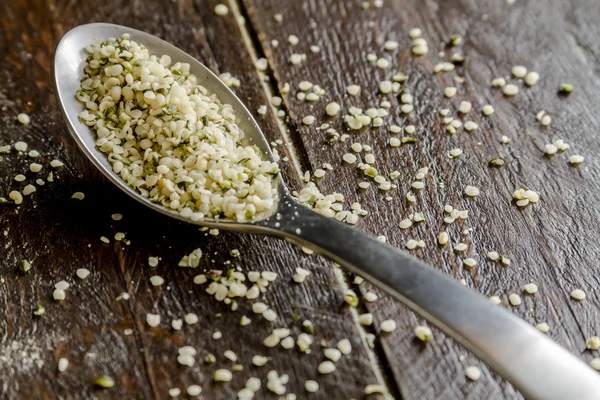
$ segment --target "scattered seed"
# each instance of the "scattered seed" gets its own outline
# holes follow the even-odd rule
[[[479,368],[475,366],[469,366],[465,369],[465,373],[468,378],[474,381],[477,381],[481,376],[481,372]]]
[[[549,330],[549,326],[547,323],[543,322],[544,323],[539,323],[536,325],[536,329],[543,333],[547,333]]]
[[[96,386],[98,386],[102,388],[110,388],[114,386],[115,384],[114,380],[111,377],[107,376],[101,376],[96,378],[93,382]]]
[[[420,340],[424,342],[428,342],[432,337],[432,332],[430,328],[426,326],[420,326],[420,325],[415,328],[414,333],[415,331],[415,336]]]
[[[520,296],[518,295],[519,294],[513,293],[509,295],[509,301],[512,306],[517,306],[521,305],[522,302]]]
[[[395,320],[389,319],[381,322],[380,327],[380,329],[384,332],[388,333],[392,332],[397,329],[397,324]]]
[[[228,7],[224,4],[217,4],[214,10],[216,15],[222,16],[227,15],[229,11]]]
[[[570,294],[572,298],[578,301],[583,301],[586,297],[586,295],[584,291],[580,289],[575,289]]]
[[[19,122],[24,125],[26,125],[30,123],[30,118],[27,114],[23,113],[19,113],[17,117],[18,122]]]
[[[318,365],[318,372],[321,374],[328,374],[334,372],[336,369],[335,365],[330,361],[325,361]]]
[[[584,161],[584,157],[580,155],[573,155],[569,157],[569,163],[573,165],[576,165],[580,164]]]

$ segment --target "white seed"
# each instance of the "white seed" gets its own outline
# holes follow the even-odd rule
[[[509,295],[509,301],[512,306],[517,306],[521,305],[522,302],[520,296],[518,295],[519,294],[513,293]]]
[[[414,328],[415,336],[422,341],[425,342],[429,341],[432,337],[432,332],[430,328],[426,326],[420,326],[420,325]]]
[[[285,338],[284,338],[280,343],[283,348],[286,349],[292,349],[294,346],[294,341],[293,337],[289,336]]]
[[[293,35],[289,35],[288,38],[288,43],[294,46],[298,44],[299,42],[299,38],[297,36]]]
[[[67,369],[69,365],[69,361],[65,358],[60,358],[58,362],[58,368],[59,372],[63,372]]]
[[[148,325],[152,327],[156,327],[160,324],[161,320],[161,319],[160,315],[156,314],[148,313],[146,316],[146,321]]]
[[[492,304],[497,305],[501,304],[501,300],[500,297],[496,296],[491,296],[489,299]]]
[[[518,94],[519,90],[517,86],[513,84],[508,84],[503,87],[503,93],[507,96],[514,96]]]
[[[466,186],[464,191],[465,195],[471,197],[475,197],[479,196],[480,192],[478,188],[473,186]]]
[[[338,114],[341,108],[339,104],[335,102],[332,102],[328,104],[327,103],[326,110],[327,115],[332,116],[334,116]]]
[[[466,101],[461,101],[461,102],[458,109],[460,113],[466,114],[470,112],[472,108],[472,104],[470,102]]]
[[[389,40],[384,43],[384,49],[388,51],[390,51],[394,50],[398,48],[399,44],[397,41]]]
[[[550,155],[551,155],[555,154],[558,150],[556,146],[552,144],[546,144],[545,147],[545,154]]]
[[[177,361],[179,364],[191,367],[194,365],[195,361],[194,357],[192,355],[188,354],[181,354],[177,356]]]
[[[525,77],[527,73],[527,68],[523,66],[517,65],[512,68],[512,73],[515,77],[520,79]]]
[[[23,113],[19,113],[17,117],[18,122],[19,122],[24,125],[26,125],[30,123],[30,118],[27,114]]]
[[[187,390],[188,395],[193,396],[199,396],[202,392],[202,388],[198,385],[190,385],[189,387],[188,385],[186,392]]]
[[[347,355],[351,353],[352,349],[352,347],[350,341],[347,339],[342,339],[337,343],[337,347],[343,355]]]
[[[358,85],[349,85],[346,90],[348,95],[353,96],[357,96],[360,91],[360,86]]]
[[[469,132],[473,131],[478,129],[479,127],[475,122],[471,121],[467,121],[464,125],[464,129]]]
[[[36,173],[42,170],[42,165],[37,163],[31,163],[30,166],[30,171]]]
[[[532,86],[536,85],[539,80],[540,76],[537,72],[533,71],[532,71],[528,73],[527,74],[525,78],[525,82],[528,86]]]
[[[336,362],[341,358],[342,354],[340,350],[336,348],[328,348],[324,350],[324,356],[334,362]]]
[[[375,293],[368,291],[364,296],[365,301],[370,302],[375,302],[378,298],[378,297]]]
[[[446,87],[444,90],[444,94],[447,98],[451,98],[455,96],[457,92],[457,88],[455,87]]]
[[[491,105],[484,105],[482,109],[482,113],[487,116],[491,115],[493,114],[495,110],[494,109]]]
[[[381,69],[385,69],[388,68],[389,64],[389,62],[388,60],[383,58],[378,58],[376,62],[376,66]]]
[[[279,336],[273,333],[272,333],[263,340],[263,345],[266,347],[274,347],[278,345],[280,341],[281,340]]]
[[[157,275],[150,277],[150,281],[153,286],[160,286],[164,283],[164,279],[161,277]]]
[[[397,324],[395,320],[389,319],[381,322],[380,327],[380,329],[384,332],[388,333],[392,332],[397,328]]]
[[[193,313],[189,313],[184,316],[184,320],[188,325],[192,325],[197,323],[199,319],[197,315]]]
[[[496,78],[492,80],[492,86],[495,87],[503,87],[506,85],[506,81],[505,79],[501,77],[502,78]]]
[[[214,10],[216,15],[222,16],[227,15],[229,11],[228,7],[224,4],[217,4]]]
[[[552,118],[548,115],[545,115],[541,118],[540,123],[544,126],[548,126],[552,122]]]
[[[379,83],[379,89],[383,94],[387,94],[393,91],[393,86],[392,82],[388,80],[385,80]]]
[[[328,374],[335,371],[336,369],[335,365],[330,361],[325,361],[318,365],[318,372],[321,374]]]
[[[22,193],[27,196],[31,194],[37,191],[36,187],[30,184],[29,184],[25,186]]]
[[[543,333],[547,333],[549,330],[549,326],[547,323],[543,322],[544,323],[539,323],[536,325],[536,329]]]
[[[468,246],[467,244],[463,243],[459,243],[454,246],[454,251],[457,252],[463,252],[467,250]]]
[[[417,28],[411,28],[409,32],[409,36],[411,39],[415,39],[420,37],[422,33],[421,29]]]
[[[302,119],[303,124],[310,126],[310,125],[314,124],[315,120],[315,117],[311,115],[308,115]]]
[[[538,287],[536,284],[532,283],[529,283],[524,285],[524,291],[529,294],[534,294],[538,292]]]
[[[490,251],[492,252],[488,252],[487,255],[488,259],[492,261],[497,261],[499,258],[500,257],[498,252],[494,251]]]
[[[312,380],[307,380],[305,383],[305,390],[308,392],[313,393],[318,391],[319,389],[319,385],[316,381]]]
[[[476,260],[472,258],[466,258],[463,262],[464,265],[471,268],[476,266]]]
[[[359,321],[360,325],[367,326],[368,326],[372,325],[373,319],[373,315],[370,313],[364,313],[359,316]]]
[[[580,155],[573,155],[569,157],[569,163],[573,165],[576,165],[580,164],[584,161],[584,157]]]
[[[262,366],[263,366],[267,363],[269,359],[267,357],[263,356],[256,355],[252,357],[252,364],[259,367]]]
[[[481,372],[479,368],[475,366],[469,366],[465,369],[465,373],[468,378],[474,381],[477,381],[481,376]]]
[[[264,58],[260,58],[255,61],[255,67],[260,71],[265,71],[268,67],[268,61]]]
[[[24,152],[26,151],[28,146],[27,143],[20,141],[19,141],[14,144],[15,151],[16,150],[20,152]]]
[[[597,336],[593,336],[589,338],[588,338],[586,342],[586,347],[587,349],[595,351],[599,349],[600,347],[600,338]]]
[[[266,105],[262,105],[257,109],[257,113],[260,115],[266,115],[267,113],[267,107]],[[167,173],[168,173],[168,171],[164,172]]]
[[[449,156],[452,158],[456,158],[462,155],[463,153],[462,149],[458,148],[454,148],[449,151]]]
[[[575,289],[570,294],[572,298],[578,301],[583,301],[586,297],[586,295],[584,291],[580,289]]]
[[[595,358],[591,360],[590,365],[593,369],[600,371],[600,358]]]
[[[54,300],[61,301],[65,300],[66,296],[65,290],[61,289],[55,289],[53,292],[53,296]]]
[[[233,376],[232,372],[226,369],[219,369],[214,372],[213,379],[216,382],[227,382],[231,381]]]
[[[449,239],[448,233],[444,231],[440,233],[438,237],[438,243],[443,246],[447,244]]]
[[[344,161],[349,164],[352,164],[356,162],[357,158],[354,154],[349,153],[347,153],[342,156],[343,161]]]
[[[81,279],[85,279],[90,275],[90,271],[88,269],[82,268],[80,268],[76,270],[76,275]]]
[[[173,329],[178,331],[181,330],[183,323],[184,322],[180,319],[174,319],[176,320],[172,320],[171,325]]]

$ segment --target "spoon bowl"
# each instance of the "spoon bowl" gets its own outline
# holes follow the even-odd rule
[[[248,232],[256,230],[253,223],[239,222],[231,220],[206,218],[201,221],[194,222],[175,211],[153,202],[139,194],[114,172],[106,156],[95,145],[95,135],[77,116],[84,108],[74,95],[80,88],[80,83],[84,75],[84,68],[88,55],[83,49],[89,45],[111,37],[120,37],[124,34],[130,34],[132,40],[145,45],[149,50],[150,54],[170,56],[172,60],[190,64],[190,73],[195,75],[205,88],[211,93],[215,93],[223,103],[232,105],[236,113],[238,126],[245,132],[245,144],[258,146],[264,159],[275,160],[267,141],[257,123],[250,112],[237,96],[210,70],[184,51],[148,33],[123,26],[105,23],[93,23],[76,27],[65,34],[56,48],[54,62],[54,85],[58,103],[71,134],[83,152],[105,176],[127,194],[150,208],[174,218],[190,223],[196,223],[206,227]],[[273,209],[267,218],[275,213],[281,199],[291,200],[282,178],[277,178],[278,195]]]
[[[197,223],[213,228],[266,234],[279,237],[314,250],[338,263],[347,270],[360,275],[426,318],[477,355],[530,399],[559,400],[570,399],[587,400],[598,399],[600,395],[600,376],[579,359],[528,324],[500,307],[492,305],[488,299],[408,254],[400,251],[334,219],[325,217],[294,202],[280,178],[278,186],[278,200],[270,216],[262,220],[242,223],[228,220],[205,219]],[[95,23],[74,28],[63,37],[56,49],[53,78],[59,106],[71,134],[83,152],[107,178],[130,196],[154,210],[185,222],[193,222],[178,213],[148,200],[126,184],[112,169],[104,154],[97,149],[93,135],[89,127],[79,121],[78,114],[83,108],[76,98],[86,59],[85,46],[129,32],[131,39],[147,46],[150,52],[156,55],[169,55],[172,60],[191,64],[190,72],[196,75],[203,86],[218,96],[223,103],[231,104],[238,115],[240,128],[245,132],[249,141],[260,149],[267,158],[274,159],[267,142],[253,117],[241,101],[211,71],[185,52],[152,35],[126,27],[102,23]]]

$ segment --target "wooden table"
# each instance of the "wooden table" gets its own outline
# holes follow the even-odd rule
[[[324,259],[275,239],[222,232],[216,237],[146,210],[105,180],[78,150],[59,114],[50,79],[53,49],[63,34],[76,25],[96,21],[112,22],[147,31],[185,49],[217,73],[230,72],[243,83],[235,90],[252,111],[279,95],[288,118],[278,121],[273,108],[257,119],[270,141],[280,140],[281,172],[292,189],[302,188],[301,172],[316,170],[326,161],[336,168],[317,182],[324,194],[339,191],[371,212],[355,226],[374,235],[385,235],[390,243],[402,248],[409,238],[425,239],[427,247],[414,254],[486,296],[500,295],[502,305],[532,324],[548,322],[548,335],[588,362],[598,354],[585,350],[585,339],[598,333],[599,309],[598,228],[600,196],[598,116],[600,85],[600,4],[596,1],[518,0],[513,5],[501,0],[386,0],[380,8],[373,3],[364,11],[359,0],[318,1],[246,0],[230,2],[227,16],[214,15],[215,0],[129,1],[7,0],[0,3],[0,146],[22,140],[40,152],[44,178],[54,157],[66,162],[55,174],[55,181],[41,187],[20,206],[0,204],[0,398],[168,398],[168,389],[199,384],[206,399],[233,399],[251,375],[264,380],[257,398],[277,398],[264,388],[266,373],[272,369],[289,374],[288,392],[303,398],[363,398],[366,384],[381,384],[397,399],[515,399],[523,396],[460,346],[434,328],[433,340],[425,346],[414,340],[413,327],[426,321],[365,283],[359,286]],[[280,319],[273,324],[252,315],[248,300],[234,313],[191,281],[203,269],[224,268],[227,260],[245,270],[276,270],[280,276],[263,300],[278,312]],[[386,99],[392,105],[383,127],[352,133],[347,141],[328,144],[318,127],[324,120],[324,107],[329,101],[369,108]],[[356,187],[362,175],[340,160],[354,141],[372,145],[378,170],[401,172],[389,201],[374,186],[363,192]],[[312,354],[263,346],[262,341],[274,327],[291,327],[295,338],[308,318],[315,326]],[[539,83],[509,99],[490,85],[492,78],[510,75],[511,67],[520,64],[541,74]],[[411,76],[405,86],[415,95],[415,110],[408,118],[400,113],[398,96],[378,94],[378,83],[398,70]],[[24,187],[12,177],[27,170],[32,159],[13,150],[0,159],[0,197]],[[455,115],[460,100],[470,100],[475,108],[469,116],[481,129],[447,136],[438,111],[447,106]],[[465,42],[456,50],[468,57],[465,66],[452,73],[432,74],[441,46],[453,34],[461,34]],[[337,363],[337,372],[321,377],[316,371],[325,347],[349,337],[354,352]],[[417,142],[393,149],[387,145],[391,124],[415,124]],[[213,370],[232,366],[222,353],[229,349],[235,352],[244,368],[230,383],[212,383]],[[304,79],[323,86],[327,94],[316,104],[296,100],[298,84]],[[521,210],[511,203],[513,190],[524,186],[541,192],[541,203]],[[415,206],[403,200],[417,169],[426,166],[431,170]],[[348,286],[361,294],[374,290],[381,298],[352,310],[342,299]],[[420,27],[431,48],[424,58],[411,56],[409,28]],[[462,241],[470,245],[465,256],[435,245],[438,232],[446,228],[453,244]],[[443,228],[444,204],[471,211],[468,220]],[[199,247],[206,255],[197,271],[176,267],[180,257]],[[196,347],[198,361],[192,368],[176,364],[177,349],[185,344]],[[522,295],[522,306],[509,307],[507,297],[531,281],[539,285],[539,294]],[[427,213],[427,223],[402,231],[397,224],[414,210]],[[544,145],[562,137],[572,148],[551,158],[543,156]],[[200,317],[199,323],[174,332],[169,322],[193,311]],[[65,279],[72,284],[63,303],[51,299],[55,282]],[[485,260],[487,251],[496,250],[513,260],[509,268]],[[110,375],[117,382],[112,389],[97,389],[90,383],[99,375]],[[370,52],[391,60],[390,67],[382,71],[365,59]],[[302,286],[290,281],[297,266],[313,273]],[[392,334],[380,334],[378,323],[392,317],[399,325]],[[373,312],[375,324],[365,330],[357,323],[357,315]],[[270,66],[264,80],[253,65],[258,57],[266,57]],[[472,382],[464,374],[469,364],[482,368],[482,379]],[[161,314],[162,325],[152,329],[144,322],[148,312]],[[309,396],[303,387],[306,379],[317,379],[322,390]],[[253,367],[249,361],[255,353],[272,358],[266,367]],[[476,200],[462,197],[465,185],[479,186],[481,194]],[[588,299],[577,303],[568,297],[573,288],[583,288]],[[560,82],[572,83],[575,91],[569,96],[556,95]],[[552,116],[552,124],[544,127],[534,117],[542,109]],[[577,168],[568,165],[568,155],[583,154],[587,160]],[[296,67],[287,62],[292,53],[306,53],[306,60]],[[468,255],[478,260],[477,268],[464,269],[460,260]],[[346,86],[358,83],[362,88],[359,97],[346,96]],[[443,97],[443,88],[457,85],[458,95],[450,100]],[[31,261],[33,269],[24,275],[17,267],[22,258]],[[15,118],[22,111],[32,116],[30,125],[20,125]],[[506,163],[501,169],[487,167],[492,157],[502,157]],[[86,280],[78,280],[74,271],[82,266],[92,272]],[[148,278],[153,275],[165,277],[165,285],[153,288]],[[382,49],[387,39],[398,40],[400,47],[390,52]],[[317,125],[308,127],[299,122],[308,114],[317,116]],[[497,111],[490,117],[481,116],[481,106],[490,103]],[[56,371],[61,356],[71,361],[65,373]],[[446,153],[457,146],[465,153],[453,161]],[[112,239],[116,232],[125,232],[130,246]],[[162,257],[158,268],[148,267],[148,256]],[[254,318],[249,327],[238,326],[242,314]],[[346,130],[339,116],[330,123],[343,134]],[[43,317],[32,315],[38,303],[47,309]],[[214,365],[201,362],[209,352],[217,356]],[[70,199],[75,191],[86,193],[84,202]],[[301,39],[295,47],[287,43],[291,33]],[[366,342],[367,333],[377,336],[372,349]],[[229,257],[230,249],[240,249],[240,258]],[[502,134],[512,139],[509,145],[500,144]],[[112,221],[112,213],[124,214],[122,221]],[[223,332],[220,340],[211,338],[215,330]],[[463,84],[452,81],[458,75],[466,78]],[[109,245],[100,241],[101,235],[111,238]],[[454,49],[444,49],[446,61]],[[292,91],[281,93],[287,82]],[[282,23],[273,19],[280,12]]]

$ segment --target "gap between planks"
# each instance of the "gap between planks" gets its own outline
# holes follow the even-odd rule
[[[353,320],[369,358],[374,373],[378,381],[377,383],[385,387],[390,399],[394,395],[399,397],[399,387],[388,382],[395,382],[392,376],[386,376],[387,372],[378,358],[382,356],[387,364],[387,356],[379,344],[375,343],[375,349],[371,349],[366,338],[367,332],[359,322],[358,317],[358,309],[350,307]],[[239,0],[229,0],[230,9],[235,18],[245,45],[248,50],[253,63],[257,61],[261,52],[255,43],[260,43],[259,39],[253,40],[251,32],[246,25],[252,23],[243,5],[239,4]],[[281,118],[276,117],[278,127],[286,147],[288,147],[291,161],[299,176],[301,181],[303,181],[302,163],[297,156],[297,153],[289,133],[289,128],[284,123]],[[283,94],[278,92],[276,84],[268,85],[262,78],[260,81],[271,109],[275,114],[276,110],[271,102],[272,98],[278,95],[283,98]],[[340,269],[334,267],[334,272],[336,279],[341,286],[345,293],[350,287],[349,281]],[[240,17],[246,19],[246,24],[239,24]]]

